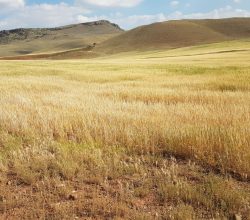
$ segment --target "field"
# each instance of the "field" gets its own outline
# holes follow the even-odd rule
[[[0,61],[0,188],[0,218],[17,219],[187,219],[237,218],[249,219],[250,213],[250,59],[249,51],[250,43],[246,40],[165,51],[159,51],[118,55],[88,60],[53,61],[49,60],[27,61]]]

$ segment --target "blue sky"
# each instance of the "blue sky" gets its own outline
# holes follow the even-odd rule
[[[179,19],[187,19],[191,18],[195,19],[212,18],[239,17],[250,17],[250,0],[165,0],[0,0],[0,30],[24,27],[53,27],[75,23],[79,23],[103,19],[109,20],[118,24],[125,29],[130,29],[140,25],[168,20]]]

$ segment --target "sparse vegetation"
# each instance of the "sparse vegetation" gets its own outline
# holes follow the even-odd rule
[[[54,28],[28,28],[26,29],[22,28],[11,30],[4,31],[0,31],[0,57],[26,55],[30,54],[53,53],[59,53],[63,51],[80,49],[84,48],[85,50],[91,46],[95,43],[99,43],[103,41],[113,37],[123,32],[123,30],[117,25],[104,20],[99,21],[77,24],[70,25]],[[64,57],[59,56],[58,60],[59,59]],[[73,55],[71,58],[75,58]]]
[[[198,19],[190,20],[179,20],[160,22],[138,27],[128,31],[106,41],[97,46],[97,51],[108,53],[128,52],[141,51],[164,50],[162,49],[178,48],[197,45],[201,45],[211,43],[228,41],[233,40],[246,39],[250,37],[249,31],[250,19],[248,18],[231,18],[227,19],[220,19],[196,20]]]
[[[249,55],[243,51],[224,54],[185,56],[178,54],[173,58],[165,56],[163,52],[153,54],[148,53],[110,58],[75,61],[0,61],[0,68],[0,213],[2,218],[19,219],[71,219],[75,218],[118,219],[218,219],[240,216],[244,219],[250,219],[250,130],[250,80]],[[190,53],[185,48],[184,53]],[[191,53],[196,49],[192,48]]]

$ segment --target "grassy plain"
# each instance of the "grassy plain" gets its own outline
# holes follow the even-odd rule
[[[0,61],[0,210],[1,218],[21,219],[94,219],[203,219],[237,217],[249,219],[250,213],[250,58],[248,50],[250,44],[242,41],[227,46],[223,44],[217,45],[217,53],[208,45],[162,52],[126,54],[89,60],[49,61]]]

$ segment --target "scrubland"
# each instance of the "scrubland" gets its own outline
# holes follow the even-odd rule
[[[235,218],[250,219],[250,75],[249,54],[245,51],[233,51],[228,53],[182,55],[178,53],[175,57],[168,57],[168,52],[153,53],[88,60],[50,61],[0,61],[0,210],[1,218],[16,219],[179,219],[210,219]]]

